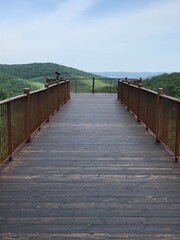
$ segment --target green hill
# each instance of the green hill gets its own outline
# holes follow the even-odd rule
[[[79,77],[93,77],[94,75],[90,73],[89,73],[65,66],[52,63],[34,63],[30,64],[16,64],[10,65],[4,64],[0,64],[0,100],[2,100],[6,98],[18,95],[23,93],[23,89],[27,87],[32,91],[44,87],[44,84],[46,77],[56,77],[55,71],[56,73],[56,71],[60,72],[62,77],[64,78]]]
[[[153,90],[157,91],[158,88],[163,88],[165,94],[176,98],[180,98],[180,73],[173,73],[169,74],[165,73],[158,76],[153,77],[149,79],[144,80],[143,83],[143,87]]]
[[[23,89],[27,87],[32,91],[44,87],[44,84],[46,77],[56,77],[55,71],[60,72],[63,78],[91,78],[96,75],[82,71],[69,67],[52,63],[33,63],[29,64],[14,64],[10,65],[4,64],[0,64],[0,100],[10,97],[18,95],[23,93]],[[143,86],[156,91],[160,87],[164,88],[165,94],[173,97],[180,98],[180,73],[173,73],[169,74],[164,74],[147,79],[143,81]],[[80,92],[87,92],[91,91],[92,85],[91,81],[87,81],[79,81],[78,86]],[[96,89],[101,88],[105,92],[109,90],[108,83],[100,80],[96,82]],[[72,91],[74,91],[74,82],[72,82]]]
[[[6,99],[10,97],[11,96],[9,92],[5,89],[1,87],[0,88],[0,100]]]
[[[32,63],[30,64],[16,64],[12,65],[0,64],[0,72],[2,72],[12,76],[15,76],[21,78],[27,79],[31,79],[35,78],[37,82],[39,78],[41,79],[47,77],[55,77],[55,76],[54,72],[58,71],[59,72],[63,75],[60,75],[64,78],[77,77],[91,77],[95,76],[93,74],[82,71],[69,67],[52,63]]]
[[[23,89],[26,88],[30,88],[31,91],[41,88],[45,85],[43,84],[38,82],[34,82],[30,80],[23,79],[18,77],[14,77],[10,75],[0,72],[0,100],[5,99],[5,98],[14,96],[19,95],[23,93]]]

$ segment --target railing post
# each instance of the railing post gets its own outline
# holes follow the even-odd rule
[[[138,84],[138,94],[137,99],[138,97],[137,102],[137,122],[140,122],[140,102],[141,90],[142,84],[140,81]]]
[[[110,93],[112,93],[112,79],[110,79]]]
[[[12,123],[11,119],[12,121],[11,116],[11,102],[10,100],[7,104],[7,116],[8,132],[8,157],[9,161],[12,161]]]
[[[93,77],[92,90],[93,95],[95,92],[95,77]]]
[[[70,80],[68,78],[67,84],[67,88],[68,92],[67,93],[68,99],[66,100],[69,100],[71,98],[70,93]]]
[[[117,95],[117,99],[120,100],[120,83],[118,78],[118,88]]]
[[[120,85],[121,85],[120,90],[121,91],[120,94],[121,104],[125,103],[124,102],[124,82],[122,81],[121,80]]]
[[[57,96],[58,100],[57,98],[58,103],[57,106],[58,104],[57,108],[57,112],[59,110],[60,106],[61,99],[60,101],[61,97],[60,96],[60,81],[58,81],[57,85],[58,83],[57,88]]]
[[[76,95],[78,92],[78,82],[76,78],[75,80],[75,89]]]
[[[24,122],[25,132],[25,136],[26,142],[31,142],[30,126],[31,118],[30,103],[30,92],[29,88],[25,88],[24,90],[24,94],[28,95],[26,96],[24,113]]]
[[[40,131],[41,130],[42,118],[42,109],[41,96],[39,95],[38,94],[37,99],[38,99],[36,104],[37,104],[38,111],[37,112],[37,116],[39,125],[38,130]]]
[[[119,79],[118,80],[118,99],[121,103],[122,105],[123,103],[123,81]]]
[[[45,84],[46,90],[46,96],[47,94],[46,99],[47,113],[47,117],[46,122],[49,122],[49,84],[47,84],[49,83]]]
[[[127,98],[127,105],[126,103],[127,107],[127,111],[130,111],[129,106],[130,92],[130,82],[128,80],[128,85]],[[126,79],[127,79],[127,78],[126,77]]]
[[[180,100],[177,107],[177,112],[176,127],[176,135],[175,150],[175,160],[178,161],[180,160]]]
[[[65,93],[64,98],[64,103],[68,102],[67,101],[67,83],[65,79],[64,82],[64,95]]]
[[[156,112],[156,142],[159,143],[160,141],[160,133],[161,125],[160,126],[161,122],[160,124],[161,120],[160,122],[161,118],[161,113],[162,109],[161,104],[160,97],[164,92],[163,93],[163,88],[159,88],[157,92],[157,97]]]

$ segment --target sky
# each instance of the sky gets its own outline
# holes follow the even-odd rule
[[[111,72],[115,71],[136,72],[150,71],[155,72],[180,72],[180,0],[0,0],[0,64],[19,64],[39,62],[52,62],[90,72]]]

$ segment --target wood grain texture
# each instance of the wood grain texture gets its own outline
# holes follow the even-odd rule
[[[26,144],[15,156],[12,162],[1,168],[0,173],[0,239],[101,239],[135,239],[140,240],[151,239],[180,240],[180,169],[179,164],[174,162],[173,157],[159,144],[155,143],[155,139],[149,134],[141,124],[136,122],[135,118],[120,105],[114,94],[74,94],[69,102],[63,106],[33,138],[31,143]]]

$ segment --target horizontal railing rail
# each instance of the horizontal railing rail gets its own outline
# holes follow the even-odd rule
[[[66,79],[58,76],[55,78],[51,78],[47,77],[46,79],[45,86],[49,85],[48,86],[55,84],[60,83],[61,83],[61,82],[69,80],[70,79]]]
[[[118,97],[119,101],[127,107],[127,109],[137,116],[137,121],[140,121],[144,123],[147,129],[149,129],[155,136],[157,142],[161,142],[174,154],[176,161],[180,160],[180,100],[172,97],[167,96],[163,94],[163,88],[158,89],[158,92],[153,91],[146,89],[142,87],[141,83],[138,83],[138,85],[131,84],[131,81],[122,81],[122,80],[118,82]]]
[[[71,83],[71,92],[78,93],[117,93],[118,87],[118,79],[116,78],[97,77],[88,78],[84,78],[80,77],[82,78],[69,78],[69,79]]]
[[[11,160],[13,152],[23,143],[31,140],[31,136],[33,132],[40,128],[42,124],[49,120],[49,117],[62,105],[70,98],[70,83],[68,79],[67,81],[63,81],[50,85],[46,83],[46,88],[37,91],[29,92],[29,89],[24,89],[24,94],[10,99],[5,100],[0,102],[0,162],[1,164],[7,159]]]

